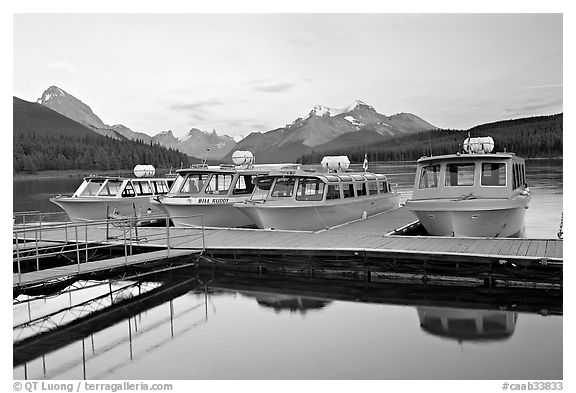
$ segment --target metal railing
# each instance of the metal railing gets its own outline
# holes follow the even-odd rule
[[[125,262],[127,264],[129,255],[133,255],[133,246],[153,246],[166,248],[166,256],[170,257],[170,250],[178,239],[186,238],[190,240],[195,240],[201,237],[202,251],[205,251],[205,237],[203,219],[201,214],[173,217],[160,214],[150,214],[138,217],[130,217],[110,218],[103,220],[73,222],[68,220],[48,222],[43,220],[53,213],[27,212],[14,213],[13,238],[14,242],[13,253],[13,263],[17,263],[18,284],[22,279],[22,263],[28,261],[36,261],[35,271],[41,270],[40,263],[42,259],[59,256],[64,256],[71,260],[75,259],[80,273],[80,264],[93,258],[98,250],[116,248],[123,245]],[[170,227],[170,218],[199,218],[200,224],[197,229],[202,229],[199,234],[191,235],[189,231],[183,231],[180,235],[177,227]],[[141,225],[151,223],[162,224],[162,226],[150,227]],[[17,217],[21,218],[21,224],[16,224]],[[33,216],[38,217],[37,221],[31,220]]]

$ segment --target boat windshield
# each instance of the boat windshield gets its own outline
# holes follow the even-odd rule
[[[89,179],[91,180],[87,180],[85,185],[83,189],[78,195],[79,196],[95,196],[98,192],[98,191],[106,180],[104,179]]]
[[[114,179],[90,179],[85,181],[85,185],[81,191],[75,195],[79,196],[116,196],[121,187],[122,183],[121,181]]]
[[[282,178],[278,178],[275,183],[271,193],[271,197],[291,197],[293,194],[294,187],[296,179],[293,177],[286,177]]]
[[[269,177],[264,177],[256,179],[256,184],[251,197],[252,200],[265,200],[271,188],[275,178]]]
[[[300,178],[298,183],[298,187],[296,195],[296,201],[321,201],[323,198],[325,183],[319,179],[313,178]]]
[[[445,186],[474,186],[475,163],[458,163],[456,164],[447,164],[446,167]]]
[[[184,176],[179,176],[175,181],[170,190],[169,195],[182,194],[191,195],[200,193],[200,192],[208,180],[209,174],[201,173],[194,173]]]
[[[205,193],[215,195],[226,195],[231,186],[234,175],[230,174],[213,174],[206,188]]]
[[[439,179],[440,165],[431,165],[426,167],[422,167],[421,172],[419,183],[419,188],[421,189],[430,188],[434,188],[438,187]]]
[[[482,163],[482,173],[481,182],[482,186],[506,186],[506,163]],[[514,184],[513,188],[518,188],[519,182],[514,178],[516,184]]]

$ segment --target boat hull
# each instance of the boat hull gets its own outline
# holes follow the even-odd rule
[[[89,197],[91,198],[76,197],[58,197],[50,198],[50,201],[54,203],[64,210],[72,221],[76,222],[98,220],[104,220],[108,218],[106,214],[115,214],[119,216],[129,216],[133,217],[135,213],[139,217],[149,214],[162,214],[161,210],[157,207],[152,205],[149,195],[139,197],[119,198]]]
[[[176,227],[195,227],[199,226],[212,227],[254,227],[254,223],[245,215],[237,209],[233,207],[233,203],[203,204],[192,203],[187,199],[182,199],[176,202],[168,201],[166,197],[161,203],[162,209],[167,212]]]
[[[447,200],[434,200],[408,201],[405,206],[416,216],[430,235],[437,236],[480,237],[517,237],[522,235],[525,227],[525,214],[530,198],[526,197],[509,200],[505,199],[484,199],[457,201]]]
[[[291,205],[280,205],[273,202],[236,204],[235,206],[253,221],[259,229],[295,230],[314,231],[332,227],[399,207],[400,198],[399,194],[391,193],[384,197],[380,196],[334,202],[302,203]]]

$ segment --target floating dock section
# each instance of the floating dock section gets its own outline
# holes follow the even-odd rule
[[[370,218],[315,232],[274,230],[209,228],[142,227],[131,231],[127,241],[128,228],[122,229],[122,235],[111,236],[109,226],[92,225],[72,234],[66,227],[42,233],[41,242],[76,244],[77,259],[81,259],[78,243],[95,243],[111,247],[137,249],[139,254],[129,256],[132,264],[147,263],[171,252],[174,257],[202,253],[193,263],[209,268],[252,270],[262,273],[298,274],[317,277],[327,274],[359,278],[367,280],[384,279],[417,279],[425,282],[444,281],[479,281],[489,286],[544,285],[558,288],[562,286],[563,240],[557,239],[457,238],[451,237],[405,236],[398,234],[417,231],[419,224],[403,207]],[[52,268],[50,272],[20,273],[13,281],[15,287],[28,283],[38,283],[53,278],[59,269],[61,278],[67,275],[62,268]],[[100,270],[126,264],[126,256],[102,262]],[[27,246],[29,254],[33,250]]]

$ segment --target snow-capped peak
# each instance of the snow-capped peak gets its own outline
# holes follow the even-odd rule
[[[323,116],[327,115],[331,117],[339,115],[343,113],[349,112],[355,109],[359,106],[364,106],[373,109],[373,108],[363,102],[359,100],[355,100],[352,104],[344,108],[339,109],[331,108],[325,106],[319,105],[315,105],[309,115]]]
[[[66,95],[67,93],[58,87],[56,86],[51,86],[46,90],[45,90],[41,97],[37,100],[37,103],[43,104],[50,100],[51,98],[56,97],[62,97]]]

